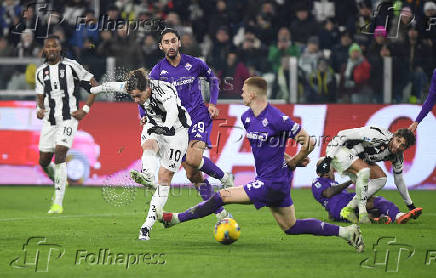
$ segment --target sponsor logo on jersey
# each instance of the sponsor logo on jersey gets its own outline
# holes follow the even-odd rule
[[[189,71],[192,67],[192,65],[188,63],[186,63],[185,66],[186,70],[188,70]]]
[[[268,121],[266,117],[262,122],[262,123],[265,128],[268,124]]]
[[[258,133],[250,132],[246,134],[246,137],[249,139],[264,141],[267,141],[268,134],[266,133]]]
[[[179,86],[189,84],[194,82],[195,78],[193,76],[192,78],[184,79],[179,81],[175,81],[171,83],[171,84],[175,86]]]
[[[198,138],[202,138],[202,136],[198,133],[193,137]]]

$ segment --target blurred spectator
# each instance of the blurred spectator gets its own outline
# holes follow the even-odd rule
[[[361,50],[358,44],[354,43],[349,47],[349,56],[345,70],[342,75],[342,83],[344,90],[346,94],[345,97],[350,97],[349,101],[352,103],[370,103],[370,97],[368,83],[370,76],[370,70],[371,66],[363,55]]]
[[[309,93],[306,97],[309,103],[332,103],[336,102],[336,79],[335,74],[333,70],[326,59],[320,59],[316,70],[310,73],[308,82],[310,88]]]
[[[212,15],[209,21],[209,36],[213,38],[218,33],[219,29],[223,27],[227,27],[227,35],[229,35],[230,21],[228,14],[226,1],[222,0],[218,0],[215,7],[215,11]]]
[[[115,57],[117,66],[126,70],[131,70],[142,66],[143,59],[140,45],[136,42],[135,37],[132,33],[128,33],[129,28],[128,28],[127,24],[121,28],[117,30],[117,32],[114,43],[112,45],[113,56]]]
[[[59,26],[55,26],[53,29],[53,35],[58,37],[61,43],[62,49],[63,52],[65,57],[72,59],[77,59],[77,57],[73,55],[72,50],[70,46],[67,41],[67,37],[63,28]]]
[[[207,62],[216,71],[222,71],[226,65],[227,54],[229,50],[233,45],[230,39],[228,30],[226,26],[221,26],[216,32],[215,39],[208,57]]]
[[[324,22],[330,18],[334,18],[335,14],[335,8],[334,3],[328,0],[324,0],[322,1],[318,1],[314,2],[313,7],[313,13],[315,17],[318,22]]]
[[[367,59],[371,66],[370,75],[370,79],[369,84],[373,91],[374,102],[379,103],[383,103],[383,90],[382,92],[383,84],[383,70],[384,66],[383,57],[390,56],[390,51],[388,54],[385,49],[383,50],[384,56],[381,55],[383,46],[386,48],[385,44],[387,44],[387,38],[381,33],[375,33],[375,39],[369,47]]]
[[[114,49],[115,41],[114,36],[112,32],[107,30],[103,30],[100,34],[100,42],[97,48],[97,54],[101,56],[106,57],[114,55]]]
[[[6,87],[7,83],[11,77],[13,73],[14,69],[14,66],[10,65],[3,65],[1,66],[0,67],[0,89],[2,89]],[[5,37],[0,37],[0,57],[8,57],[15,56],[16,52],[14,48],[10,45]]]
[[[326,19],[323,24],[323,28],[320,30],[318,35],[319,39],[319,48],[322,49],[328,49],[332,50],[335,45],[339,42],[339,32],[335,25],[335,24],[332,19]]]
[[[200,43],[203,42],[203,39],[208,30],[208,26],[204,23],[206,19],[204,17],[205,12],[204,11],[202,3],[200,0],[191,0],[190,3],[188,7],[189,13],[189,19],[191,22],[193,33],[194,36],[196,41]]]
[[[18,45],[18,56],[21,57],[36,57],[39,52],[39,47],[34,40],[34,35],[32,31],[33,30],[27,29],[21,33],[21,40],[19,44]]]
[[[218,72],[218,77],[221,81],[220,90],[220,97],[224,98],[239,99],[242,92],[243,82],[244,84],[245,79],[249,78],[250,74],[246,66],[239,60],[238,55],[236,49],[231,49],[227,54],[226,62],[225,66],[222,71]]]
[[[318,37],[313,36],[315,37],[310,37],[308,40],[307,46],[303,53],[302,54],[299,60],[299,67],[303,75],[304,81],[308,80],[309,75],[313,72],[316,71],[318,62],[322,55],[319,51],[319,42]]]
[[[388,37],[391,38],[391,42],[396,43],[404,43],[407,37],[408,30],[412,20],[413,20],[413,16],[410,7],[407,6],[402,8],[401,12],[393,18],[391,26],[389,29]]]
[[[244,39],[240,48],[240,58],[243,62],[248,68],[250,72],[250,75],[259,75],[268,71],[269,67],[266,59],[267,49],[264,48],[259,38],[257,38],[253,30],[249,28],[247,28],[244,33]]]
[[[350,34],[346,31],[345,31],[341,33],[340,39],[340,43],[333,48],[331,60],[333,69],[338,73],[344,70],[348,57],[348,51],[352,41]]]
[[[290,81],[289,59],[292,57],[286,54],[285,55],[281,57],[280,65],[275,73],[274,83],[273,84],[272,88],[271,99],[280,99],[284,100],[289,101],[290,97],[290,86],[289,88]]]
[[[74,26],[75,26],[78,18],[83,15],[83,14],[87,8],[85,0],[68,0],[65,6],[63,17],[68,23],[69,25]]]
[[[254,27],[256,31],[256,34],[261,40],[264,44],[269,45],[273,42],[274,38],[275,31],[273,27],[274,20],[275,16],[275,11],[273,5],[269,2],[265,2],[261,5],[261,9],[255,17],[253,28]]]
[[[273,44],[269,47],[268,60],[271,64],[273,72],[276,72],[281,64],[281,60],[283,56],[300,57],[300,48],[291,41],[291,34],[288,28],[283,27],[279,29],[277,36],[277,42],[275,45]]]
[[[335,5],[335,19],[338,25],[339,26],[343,26],[348,30],[352,30],[354,29],[355,19],[358,13],[357,1],[343,0],[333,0],[333,1]]]
[[[20,4],[19,6],[19,1],[15,0],[5,0],[1,2],[0,11],[0,35],[4,36],[8,36],[9,34],[10,29],[16,22],[14,24],[14,20],[16,21],[20,16],[22,10]]]
[[[9,57],[17,55],[15,50],[8,42],[6,37],[0,37],[0,57]]]
[[[143,65],[147,70],[151,70],[154,65],[162,58],[161,52],[158,48],[158,43],[155,39],[151,34],[149,34],[142,40],[144,41],[140,44],[144,61]],[[185,50],[184,53],[186,53]]]
[[[99,41],[99,31],[97,27],[97,21],[92,10],[88,10],[84,13],[85,19],[85,24],[82,24],[76,27],[71,39],[70,38],[70,43],[76,56],[79,57],[80,55],[80,49],[83,48],[85,39],[89,39],[95,46]]]
[[[186,33],[181,36],[181,40],[182,50],[184,54],[187,54],[195,57],[199,57],[202,56],[201,50],[197,43],[195,41],[193,37],[190,33]]]
[[[121,13],[121,18],[132,21],[134,20],[136,16],[135,13],[135,9],[134,0],[118,0],[115,2],[115,6],[117,6]]]
[[[297,43],[302,44],[306,44],[309,37],[314,36],[318,34],[319,27],[316,21],[314,21],[311,17],[309,13],[308,7],[306,5],[302,5],[296,9],[296,18],[291,24],[290,29],[293,39]]]
[[[366,27],[371,26],[372,20],[371,22],[372,5],[370,1],[361,1],[358,4],[358,14],[356,19],[355,17],[355,26],[354,30],[352,29],[351,29],[353,33],[357,33],[357,34],[361,33],[361,30],[366,30]]]

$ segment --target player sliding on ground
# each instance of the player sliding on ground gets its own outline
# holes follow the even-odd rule
[[[342,218],[340,215],[340,211],[352,200],[356,193],[347,192],[346,188],[353,183],[350,181],[340,184],[337,183],[334,178],[334,170],[332,166],[328,172],[321,166],[320,166],[325,157],[322,157],[317,164],[317,170],[318,177],[312,184],[312,192],[314,197],[325,209],[329,214],[329,219],[336,221],[347,221],[347,219]],[[368,199],[366,206],[368,212],[369,212],[371,223],[378,224],[391,224],[389,223],[404,224],[419,211],[415,210],[404,213],[400,212],[399,208],[393,203],[380,196],[373,196]]]
[[[39,146],[40,154],[39,163],[45,172],[54,183],[55,192],[53,202],[48,213],[53,214],[63,213],[63,201],[65,194],[67,183],[67,171],[66,156],[68,151],[72,145],[74,137],[77,131],[78,123],[90,112],[90,108],[94,101],[96,95],[90,94],[85,105],[79,110],[79,101],[77,93],[80,86],[88,90],[93,86],[99,85],[95,80],[93,75],[84,69],[77,61],[68,59],[63,57],[61,43],[59,38],[55,36],[50,36],[44,40],[43,55],[45,59],[44,64],[38,67],[35,78],[36,84],[35,90],[37,95],[37,118],[43,120],[43,125],[40,136]],[[50,163],[54,155],[55,156],[54,167]]]
[[[143,149],[142,162],[142,172],[147,178],[142,180],[142,184],[152,189],[156,190],[152,198],[145,223],[140,227],[139,240],[149,240],[152,227],[156,220],[156,209],[162,209],[167,201],[170,188],[170,184],[175,172],[179,169],[188,144],[188,129],[191,124],[191,119],[185,108],[181,105],[180,100],[173,85],[167,82],[152,80],[147,77],[147,71],[140,69],[130,73],[127,82],[107,82],[93,89],[92,93],[110,92],[114,91],[128,93],[147,113],[147,122],[143,127],[141,138],[141,145]],[[155,179],[154,175],[158,166],[160,157],[160,166],[158,172],[158,185],[154,183]]]
[[[206,156],[204,156],[204,150],[211,145],[210,138],[213,122],[211,121],[219,115],[219,111],[216,105],[219,89],[219,83],[213,72],[206,63],[199,59],[185,54],[180,53],[181,42],[180,37],[177,31],[170,28],[165,28],[161,33],[159,47],[166,56],[154,66],[150,74],[151,79],[171,82],[176,88],[182,105],[185,107],[192,119],[192,125],[189,129],[189,142],[186,157],[184,155],[182,164],[186,171],[187,178],[195,185],[204,201],[210,198],[215,191],[208,180],[203,177],[202,172],[221,181],[223,187],[229,187],[233,186],[233,175],[230,173],[225,173]],[[200,77],[209,82],[210,98],[208,108],[204,103],[200,87]],[[221,219],[233,216],[222,207],[217,209],[216,214],[217,219]],[[134,178],[138,183],[147,178],[144,173],[135,173]],[[141,114],[142,118],[146,113],[142,112]]]
[[[207,200],[181,213],[164,213],[160,210],[157,211],[159,221],[168,227],[191,220],[204,217],[215,212],[218,207],[229,204],[254,204],[257,210],[262,207],[269,207],[280,228],[288,235],[309,234],[327,236],[340,236],[361,252],[364,246],[362,237],[358,226],[354,224],[347,227],[343,227],[322,222],[316,219],[296,219],[294,206],[290,194],[290,189],[293,176],[293,170],[298,166],[306,166],[309,161],[307,157],[314,148],[314,143],[305,130],[276,108],[269,104],[266,96],[267,82],[261,77],[250,77],[244,83],[242,96],[244,105],[251,107],[240,117],[247,133],[246,135],[250,143],[255,160],[255,165],[257,177],[254,181],[243,186],[222,189]],[[300,150],[293,158],[284,153],[289,138],[296,140],[301,146]]]
[[[366,208],[367,199],[372,196],[379,190],[385,186],[387,179],[386,175],[383,171],[376,163],[382,161],[391,161],[393,167],[394,181],[399,191],[409,210],[413,211],[413,217],[416,218],[422,213],[422,208],[416,208],[411,199],[402,175],[403,165],[403,152],[411,146],[415,144],[415,136],[409,129],[400,129],[393,133],[386,129],[375,127],[363,127],[340,131],[327,146],[325,159],[321,163],[324,172],[329,172],[330,165],[340,174],[344,174],[348,176],[356,186],[356,195],[341,212],[341,217],[348,220],[353,223],[371,223]],[[356,217],[354,211],[358,206],[359,218]]]

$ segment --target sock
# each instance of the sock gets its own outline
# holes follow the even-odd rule
[[[219,192],[215,192],[214,195],[207,200],[202,202],[191,208],[182,213],[178,213],[178,219],[182,222],[188,221],[194,219],[201,218],[211,214],[215,212],[218,208],[223,206],[224,204],[222,200]]]
[[[157,152],[153,150],[144,150],[143,153],[141,160],[142,160],[142,168],[143,172],[145,172],[150,173],[154,178],[154,175],[158,166],[158,161]]]
[[[224,172],[209,159],[208,157],[204,156],[203,156],[199,169],[203,172],[214,178],[221,180],[224,176]]]
[[[375,194],[378,191],[386,185],[387,179],[386,177],[381,177],[383,178],[374,179],[370,179],[368,183],[368,187],[367,196],[369,198]]]
[[[212,195],[213,197],[214,191],[212,184],[211,186],[207,179],[205,179],[203,184],[199,185],[201,186],[196,187],[197,191],[199,192],[201,197],[204,201],[208,200]],[[220,213],[223,209],[223,207],[219,207],[215,212],[216,213]]]
[[[167,202],[170,188],[169,186],[159,185],[158,186],[155,192],[152,197],[147,217],[145,223],[141,226],[143,227],[147,227],[149,230],[153,226],[156,221],[156,207],[163,208],[166,203]]]
[[[367,201],[368,181],[369,183],[370,169],[368,168],[363,168],[358,172],[356,182],[356,194],[358,198],[359,203],[358,201],[359,214],[363,213],[367,213],[366,206]]]
[[[380,196],[379,196],[374,199],[374,207],[379,210],[380,213],[383,214],[387,215],[393,220],[391,221],[395,221],[396,218],[398,213],[399,213],[399,209],[396,205],[391,202]]]
[[[289,229],[285,231],[286,234],[291,235],[306,234],[310,234],[324,236],[339,236],[339,226],[333,224],[329,224],[313,218],[308,219],[297,219],[295,224]]]
[[[62,162],[64,163],[55,164],[54,175],[54,181],[55,195],[54,204],[56,204],[60,206],[62,206],[63,199],[65,194],[67,179],[67,177],[66,162]]]

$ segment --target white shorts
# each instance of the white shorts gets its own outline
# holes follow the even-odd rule
[[[160,166],[161,166],[173,172],[177,172],[180,167],[183,157],[186,153],[187,148],[189,139],[188,134],[188,128],[182,128],[176,129],[175,136],[166,136],[154,133],[148,134],[147,131],[150,128],[154,126],[150,124],[146,124],[143,128],[141,135],[141,147],[146,140],[153,139],[157,141],[159,150],[158,155],[160,159]]]
[[[40,134],[39,149],[42,152],[46,152],[53,153],[55,150],[55,146],[58,145],[67,146],[65,147],[71,148],[73,141],[75,135],[77,131],[78,123],[77,119],[73,118],[69,120],[56,119],[56,125],[51,126],[50,122],[44,119],[43,122],[43,126]]]
[[[344,173],[359,157],[354,155],[351,151],[351,150],[346,147],[341,147],[336,151],[335,155],[332,160],[331,164],[336,171],[340,174],[344,174]]]

